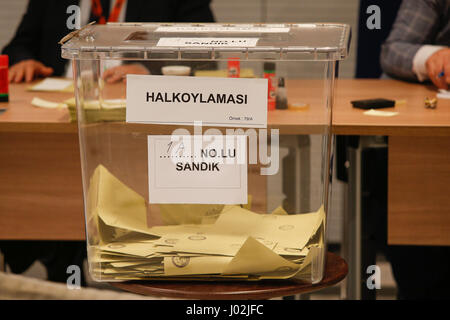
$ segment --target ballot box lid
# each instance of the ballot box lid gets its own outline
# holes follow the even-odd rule
[[[323,61],[338,60],[346,58],[348,54],[351,34],[350,26],[346,24],[330,23],[310,23],[262,24],[176,23],[109,23],[105,25],[89,25],[68,35],[62,41],[62,58],[73,59],[148,60],[227,60],[231,58],[242,60],[319,60]]]

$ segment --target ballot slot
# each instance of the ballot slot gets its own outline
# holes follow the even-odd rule
[[[325,260],[327,214],[330,209],[331,115],[335,57],[346,55],[348,26],[335,26],[288,25],[242,26],[224,30],[212,23],[199,31],[195,25],[183,24],[179,32],[158,24],[90,26],[85,34],[96,34],[95,39],[86,40],[82,33],[62,46],[63,57],[74,59],[76,97],[66,101],[72,120],[78,122],[82,160],[89,270],[96,281],[121,281],[146,279],[240,281],[299,279],[308,282],[321,281]],[[157,47],[162,37],[187,38],[205,38],[205,47]],[[108,81],[113,67],[138,64],[148,72],[121,75],[118,81]],[[209,41],[211,37],[254,39],[243,48]],[[286,104],[278,110],[274,104],[280,77]],[[313,55],[321,46],[326,50],[335,49],[340,54]],[[323,32],[330,41],[327,47],[319,39]],[[287,59],[283,52],[294,52],[296,47],[302,49]],[[312,38],[304,39],[298,33],[306,31]],[[271,78],[267,76],[267,62],[271,63]],[[314,77],[304,78],[305,70]],[[88,51],[90,45],[101,49]]]

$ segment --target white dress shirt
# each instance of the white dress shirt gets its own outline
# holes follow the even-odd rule
[[[427,70],[426,65],[427,60],[436,52],[439,50],[446,48],[445,46],[429,45],[424,45],[420,47],[420,48],[416,53],[413,60],[413,71],[417,76],[419,81],[423,82],[424,81],[429,79]]]

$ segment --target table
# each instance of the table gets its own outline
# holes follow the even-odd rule
[[[364,208],[367,204],[368,198],[363,192],[375,192],[368,189],[363,176],[362,160],[368,153],[381,155],[376,149],[382,148],[387,149],[387,162],[388,174],[387,178],[388,244],[395,245],[450,245],[450,199],[444,191],[450,180],[450,100],[439,100],[437,110],[424,109],[424,97],[435,97],[435,91],[433,87],[390,80],[357,80],[351,90],[346,87],[337,91],[339,95],[361,99],[380,97],[406,101],[395,109],[400,114],[391,118],[362,117],[362,113],[355,109],[349,108],[342,109],[340,104],[336,105],[333,121],[340,134],[366,135],[359,139],[359,148],[350,148],[349,153],[350,159],[347,209],[344,214],[344,256],[349,264],[351,271],[346,279],[347,299],[374,298],[375,293],[365,287],[365,267],[376,262],[374,250],[369,243],[373,242],[365,230],[374,229],[367,223],[374,223],[373,217],[367,215]],[[387,145],[374,138],[374,135],[389,136]],[[382,95],[375,96],[367,84],[380,89]]]
[[[217,300],[248,299],[267,299],[298,294],[310,293],[331,286],[340,282],[348,274],[348,267],[345,261],[335,254],[328,252],[327,255],[323,281],[316,284],[311,284],[294,280],[276,281],[268,281],[270,280],[251,282],[241,282],[231,281],[227,282],[183,281],[172,282],[166,281],[144,281],[112,282],[110,284],[118,288],[134,293],[152,296],[186,299]]]
[[[7,111],[0,115],[0,156],[2,165],[0,169],[0,233],[1,240],[80,240],[85,238],[84,227],[80,158],[76,123],[71,123],[67,110],[42,109],[31,106],[30,101],[36,96],[53,101],[61,101],[70,97],[70,93],[39,93],[26,91],[27,84],[11,84],[10,89],[10,100]]]
[[[338,89],[333,119],[336,134],[353,135],[378,135],[389,136],[388,143],[388,243],[399,245],[450,245],[450,198],[445,191],[450,182],[450,100],[439,99],[437,109],[424,109],[424,97],[435,97],[436,92],[433,87],[392,80],[348,80],[353,86],[346,86],[341,79]],[[373,88],[378,88],[384,98],[399,100],[405,100],[405,104],[394,108],[400,114],[394,117],[382,118],[364,116],[361,111],[348,107],[348,100],[374,98]],[[340,102],[347,97],[347,105]]]
[[[435,91],[432,87],[392,80],[364,79],[339,79],[336,84],[332,132],[336,134],[368,136],[378,135],[389,136],[388,177],[388,240],[389,244],[450,245],[450,198],[447,191],[450,183],[450,101],[439,100],[437,109],[433,110],[423,108],[425,97],[435,97]],[[76,124],[69,122],[69,116],[66,110],[45,110],[32,107],[29,102],[36,96],[53,101],[61,101],[72,96],[67,93],[39,93],[26,91],[26,84],[11,85],[10,92],[11,100],[8,111],[0,115],[0,157],[2,163],[0,173],[0,240],[22,239],[43,240],[81,240],[85,238],[77,128]],[[313,108],[302,112],[278,111],[269,112],[268,119],[269,128],[279,128],[282,135],[298,135],[323,130],[323,115],[315,113]],[[395,109],[400,114],[390,118],[371,117],[364,115],[362,110],[352,108],[349,102],[357,99],[381,97],[406,101]],[[323,83],[319,81],[291,80],[287,83],[289,101],[296,100],[314,105],[323,103]],[[349,282],[357,286],[361,278],[360,262],[353,258],[348,260],[350,267]],[[360,251],[357,223],[354,224],[352,234],[357,241],[348,241],[353,253]],[[357,202],[355,208],[362,214]],[[300,122],[309,126],[297,126]],[[252,181],[260,186],[260,180]]]
[[[436,95],[433,88],[394,80],[357,79],[341,79],[337,81],[333,118],[333,133],[348,135],[389,135],[389,244],[450,244],[450,199],[445,191],[450,182],[449,164],[450,152],[450,101],[441,100],[436,110],[424,109],[423,104],[424,97]],[[10,88],[11,101],[6,112],[0,115],[0,157],[2,164],[0,171],[0,233],[0,239],[84,240],[84,220],[77,131],[77,124],[70,123],[67,110],[48,110],[31,107],[30,102],[35,95],[51,101],[61,101],[73,95],[69,93],[40,93],[26,91],[27,84],[13,84]],[[322,118],[311,110],[296,112],[277,110],[269,113],[268,126],[280,128],[280,134],[303,134],[302,128],[295,125],[306,121],[320,130]],[[362,111],[351,107],[349,101],[356,99],[379,97],[407,100],[405,104],[395,108],[401,114],[390,118],[371,117],[363,115]],[[322,81],[291,80],[287,89],[295,86],[296,90],[289,90],[289,99],[300,99],[311,104],[322,102]],[[405,186],[404,180],[410,181],[410,186]],[[417,175],[410,175],[412,169]]]

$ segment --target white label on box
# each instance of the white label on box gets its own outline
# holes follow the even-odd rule
[[[184,38],[170,37],[168,38],[160,38],[157,44],[158,47],[164,46],[169,47],[255,47],[257,43],[259,38],[219,38],[217,37],[213,38],[207,37],[203,38],[199,37],[193,38]]]
[[[149,135],[148,142],[149,203],[202,204],[242,204],[247,203],[247,150],[246,135],[230,135],[226,136],[218,135]]]
[[[217,32],[250,33],[286,33],[290,31],[290,27],[285,27],[281,25],[277,26],[257,27],[250,25],[223,26],[178,26],[162,26],[157,28],[154,32],[172,32],[176,33],[181,32],[193,32],[197,33],[206,32],[204,33],[213,32]]]
[[[209,126],[259,128],[267,128],[267,110],[268,84],[266,79],[223,78],[205,77],[170,76],[144,75],[129,75],[127,77],[127,98],[126,121],[132,123],[144,123],[186,125],[192,125],[197,121],[201,121],[202,125]]]

